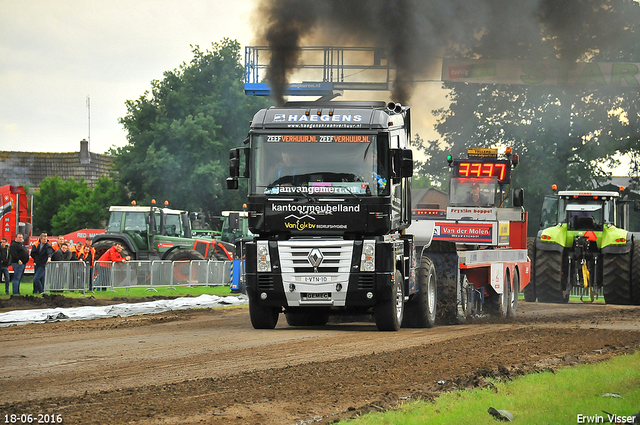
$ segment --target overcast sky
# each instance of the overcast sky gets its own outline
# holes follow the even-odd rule
[[[126,134],[117,119],[126,115],[125,101],[137,99],[151,88],[151,80],[163,78],[163,72],[177,68],[192,59],[191,45],[199,45],[202,51],[226,37],[236,40],[243,46],[252,45],[254,36],[251,26],[251,17],[256,0],[74,0],[0,0],[0,151],[77,152],[82,139],[90,138],[90,151],[103,154],[112,146],[126,145]],[[430,111],[445,105],[444,96],[439,84],[431,83],[413,104],[413,129],[424,138],[436,138]],[[347,99],[357,96],[378,100],[391,100],[388,92],[345,94]],[[90,118],[86,97],[90,96]]]
[[[250,17],[254,1],[249,0],[61,0],[0,0],[0,151],[77,152],[82,139],[90,137],[90,151],[104,154],[112,145],[123,146],[126,142],[126,134],[117,119],[126,115],[125,101],[136,99],[149,89],[152,79],[162,79],[164,71],[171,70],[192,59],[191,45],[199,45],[202,51],[226,37],[239,41],[243,46],[251,43]],[[90,96],[90,130],[87,102]]]

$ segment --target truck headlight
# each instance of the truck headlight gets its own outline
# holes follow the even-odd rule
[[[257,241],[257,272],[271,272],[271,262],[268,247],[268,241]]]
[[[371,272],[375,271],[375,241],[364,241],[360,267],[361,271]]]

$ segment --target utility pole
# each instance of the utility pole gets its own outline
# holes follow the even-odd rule
[[[88,143],[88,149],[89,153],[91,151],[90,148],[90,99],[89,95],[87,95],[86,102],[86,104],[88,112],[88,135],[87,139]]]

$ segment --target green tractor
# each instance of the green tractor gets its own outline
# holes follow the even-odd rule
[[[536,238],[528,238],[529,255],[533,265],[532,283],[524,289],[525,300],[531,302],[567,303],[572,287],[581,288],[581,300],[592,303],[602,287],[606,304],[629,304],[640,305],[640,241],[635,241],[629,229],[629,201],[620,200],[619,192],[607,191],[561,191],[554,195],[545,197],[542,207],[541,226]]]
[[[191,228],[191,221],[194,215],[184,211],[157,207],[137,206],[110,206],[111,213],[106,232],[95,236],[93,240],[93,246],[96,250],[96,259],[99,259],[104,252],[116,243],[123,244],[122,256],[129,255],[134,260],[169,260],[173,261],[188,260],[232,260],[234,247],[230,244],[212,239],[194,239]]]

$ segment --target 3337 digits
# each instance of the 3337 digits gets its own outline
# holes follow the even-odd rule
[[[24,424],[46,424],[63,423],[62,414],[5,414],[4,417],[5,420],[4,423],[9,424],[17,424],[15,423]]]

